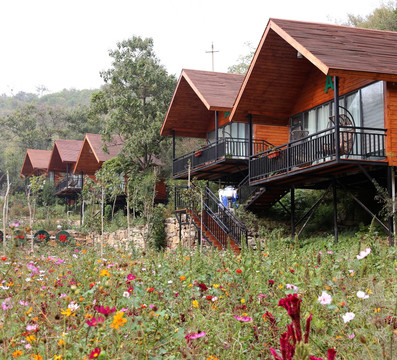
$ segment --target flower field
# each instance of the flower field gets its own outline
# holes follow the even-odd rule
[[[93,247],[75,246],[36,246],[33,253],[22,247],[13,248],[0,260],[0,359],[231,359],[326,359],[328,349],[336,349],[336,359],[397,359],[397,272],[396,249],[381,245],[358,244],[357,239],[343,241],[337,245],[320,238],[319,240],[297,250],[286,240],[271,244],[267,248],[254,250],[244,249],[239,256],[230,251],[221,252],[207,249],[202,252],[180,248],[161,253],[123,250],[105,247],[103,258]],[[306,339],[305,354],[300,345],[293,343],[300,337]]]

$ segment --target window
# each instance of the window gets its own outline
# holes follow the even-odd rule
[[[340,113],[345,113],[352,116],[355,126],[361,127],[384,128],[384,119],[383,82],[377,82],[345,95],[341,96],[339,101],[340,109]],[[299,130],[307,130],[311,134],[318,132],[332,126],[328,118],[334,113],[333,101],[331,101],[304,112],[291,117],[291,124],[290,131]]]
[[[241,123],[233,122],[227,124],[223,126],[218,129],[218,133],[219,139],[227,138],[240,139],[248,139],[249,134],[248,127],[249,125],[245,123]],[[215,130],[213,130],[207,133],[207,141],[210,143],[214,143],[215,141]]]

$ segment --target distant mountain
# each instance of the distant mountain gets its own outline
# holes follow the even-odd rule
[[[14,111],[19,106],[27,104],[42,105],[46,105],[68,109],[76,107],[80,105],[89,105],[92,93],[98,90],[92,89],[79,90],[73,89],[67,90],[65,89],[60,92],[48,94],[39,97],[37,94],[20,92],[13,96],[0,95],[0,116],[6,115]]]

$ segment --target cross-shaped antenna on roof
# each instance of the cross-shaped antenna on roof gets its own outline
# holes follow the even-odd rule
[[[220,52],[219,51],[215,51],[214,48],[213,42],[212,41],[211,50],[212,51],[206,51],[206,53],[211,53],[212,55],[212,71],[214,71],[214,53],[216,52]]]

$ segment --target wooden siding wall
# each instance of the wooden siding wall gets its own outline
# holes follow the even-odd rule
[[[254,124],[254,139],[265,140],[275,146],[279,146],[284,144],[288,142],[289,136],[289,129],[287,126],[267,125],[258,124]]]
[[[386,83],[385,100],[385,128],[387,129],[386,146],[386,153],[388,158],[388,162],[390,166],[397,166],[397,83]]]
[[[218,126],[220,127],[228,123],[229,121],[229,119],[230,113],[226,113],[223,111],[218,111]],[[209,132],[215,129],[215,112],[212,112],[211,120],[206,131]]]
[[[327,93],[325,93],[326,77],[322,72],[315,68],[311,72],[305,84],[302,84],[302,90],[292,110],[291,116],[312,108],[333,99],[334,95],[334,91],[329,88]],[[345,78],[341,77],[339,83],[339,94],[342,95],[374,82],[371,80],[353,77]]]

